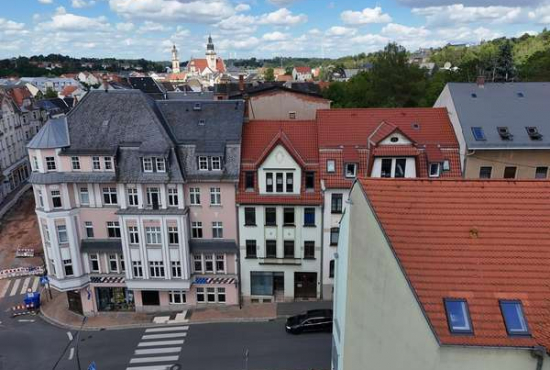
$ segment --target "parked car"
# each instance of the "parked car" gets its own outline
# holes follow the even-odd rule
[[[299,334],[305,332],[317,332],[321,331],[326,332],[331,332],[333,324],[333,313],[332,309],[320,309],[316,310],[311,310],[301,314],[288,318],[286,322],[286,332],[293,334]]]

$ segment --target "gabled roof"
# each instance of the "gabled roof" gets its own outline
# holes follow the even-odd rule
[[[499,148],[508,149],[550,148],[550,126],[548,118],[550,114],[550,83],[545,82],[537,83],[485,83],[482,88],[474,83],[451,83],[447,85],[452,98],[468,149],[495,149]],[[526,131],[527,126],[537,127],[542,136],[541,140],[531,140]],[[507,127],[513,136],[513,140],[503,140],[497,131],[497,127]],[[476,141],[472,132],[472,127],[481,127],[487,140],[481,141]]]
[[[129,77],[128,80],[133,89],[139,89],[145,93],[152,94],[163,94],[165,91],[164,87],[158,83],[151,77]]]
[[[74,86],[70,85],[72,86],[65,86],[62,91],[61,94],[61,95],[65,96],[69,96],[78,89],[78,86]]]
[[[439,342],[445,345],[527,347],[541,345],[550,350],[550,285],[550,230],[547,226],[550,222],[550,181],[417,180],[365,179],[360,182],[393,251]],[[449,331],[443,302],[443,298],[464,298],[468,302],[474,335],[453,335]],[[499,299],[521,300],[532,336],[522,337],[508,337],[499,306]]]
[[[189,69],[192,67],[194,67],[202,73],[204,70],[208,68],[208,63],[206,59],[192,59],[189,63],[187,67]],[[226,70],[225,65],[223,61],[219,56],[216,60],[216,64],[217,72],[224,73]]]
[[[67,123],[66,117],[61,117],[59,118],[51,118],[46,123],[32,139],[27,145],[27,148],[32,149],[50,149],[63,148],[69,146],[69,141]]]
[[[293,68],[298,72],[296,73],[304,74],[308,74],[312,71],[310,67],[306,66],[301,66]]]
[[[268,94],[272,92],[281,91],[297,94],[305,95],[329,101],[320,94],[312,89],[305,83],[300,83],[292,84],[292,87],[288,87],[278,82],[264,83],[254,86],[246,86],[244,93],[250,96],[255,96],[263,94]],[[243,96],[243,92],[239,91],[236,91],[231,94],[231,98],[239,98]]]

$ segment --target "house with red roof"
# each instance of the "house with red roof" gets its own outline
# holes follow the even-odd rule
[[[307,81],[311,81],[313,78],[312,68],[305,66],[300,66],[298,67],[294,67],[293,71],[292,72],[293,80],[303,82]]]
[[[250,121],[243,126],[240,181],[236,200],[238,209],[241,262],[241,289],[245,301],[256,302],[292,301],[296,299],[315,299],[320,297],[322,245],[322,198],[319,179],[319,153],[317,145],[317,126],[315,121]]]
[[[222,58],[217,56],[214,44],[211,36],[209,36],[204,59],[200,59],[192,58],[187,65],[187,77],[195,77],[199,78],[213,87],[217,77],[226,72],[226,67]]]
[[[347,201],[349,190],[356,178],[376,177],[383,178],[461,178],[459,145],[445,108],[404,108],[400,109],[348,109],[318,110],[317,116],[320,171],[324,198],[323,275],[323,298],[328,299],[332,296],[334,269],[334,258],[338,245],[339,223]]]
[[[336,269],[333,342],[333,369],[361,369],[366,367],[381,369],[462,369],[475,370],[498,369],[550,369],[550,313],[548,303],[550,299],[550,229],[544,226],[550,222],[550,183],[536,180],[513,181],[448,179],[361,179],[352,188],[349,207],[343,217]]]

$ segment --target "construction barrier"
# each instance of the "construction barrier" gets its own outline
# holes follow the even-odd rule
[[[41,266],[31,267],[22,267],[3,270],[0,270],[0,280],[9,278],[18,277],[29,276],[44,275],[44,268]]]

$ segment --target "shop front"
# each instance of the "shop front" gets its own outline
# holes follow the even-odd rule
[[[135,311],[135,303],[133,291],[123,287],[95,287],[95,292],[98,312],[130,312]]]

